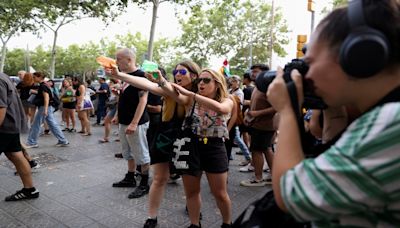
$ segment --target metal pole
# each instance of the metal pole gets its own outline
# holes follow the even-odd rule
[[[273,36],[274,19],[274,0],[272,0],[271,9],[271,20],[270,33],[269,50],[269,66],[271,69],[272,65],[272,61],[273,49],[273,41],[274,43]]]
[[[311,35],[313,33],[314,27],[315,16],[315,12],[313,10],[311,13]]]
[[[248,68],[250,69],[253,64],[253,34],[253,9],[251,5],[250,12],[250,23],[251,23],[250,25],[251,29],[250,33],[250,37],[249,54],[249,64]]]

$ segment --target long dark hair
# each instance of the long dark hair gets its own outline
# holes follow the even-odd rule
[[[184,60],[175,65],[175,70],[179,64],[180,65],[188,69],[190,76],[192,80],[191,91],[196,92],[197,92],[197,80],[196,80],[200,74],[201,70],[197,63],[194,62],[190,60]],[[175,78],[174,79],[175,81]]]
[[[73,82],[77,82],[76,86],[75,84],[73,84],[73,88],[76,89],[78,89],[80,85],[82,85],[83,84],[82,79],[78,78],[80,77],[74,76],[72,79]]]

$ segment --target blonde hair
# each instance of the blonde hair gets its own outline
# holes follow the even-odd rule
[[[65,81],[69,83],[69,86],[73,86],[72,81],[70,78],[66,78],[62,81]],[[64,85],[63,86],[64,88]]]
[[[229,94],[228,95],[226,80],[224,76],[220,73],[214,70],[207,68],[205,69],[203,69],[200,74],[204,72],[206,72],[210,74],[212,76],[216,83],[217,89],[217,93],[215,99],[216,101],[221,102],[224,98],[228,98]]]

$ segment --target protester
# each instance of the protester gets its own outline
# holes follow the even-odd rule
[[[187,90],[179,85],[160,82],[160,86],[166,90],[171,86],[177,90],[179,95],[175,98],[177,102],[185,105],[187,116],[192,115],[193,120],[189,126],[194,135],[191,139],[194,147],[193,151],[195,158],[187,161],[188,169],[183,172],[183,180],[189,216],[191,223],[190,228],[200,227],[200,209],[201,205],[200,190],[200,183],[203,171],[206,173],[209,186],[222,216],[223,223],[221,227],[231,227],[231,202],[227,190],[227,183],[228,159],[225,146],[224,141],[229,138],[229,133],[227,127],[227,122],[230,117],[233,106],[233,102],[228,96],[226,81],[223,75],[211,69],[205,69],[201,71],[198,80],[198,92],[196,93]],[[191,115],[192,108],[194,110]]]
[[[7,75],[0,73],[0,154],[4,152],[7,158],[14,164],[23,184],[23,188],[15,193],[5,198],[5,201],[13,201],[38,198],[39,196],[39,191],[34,187],[31,173],[31,169],[29,164],[21,150],[22,150],[20,139],[20,135],[26,128],[26,119],[20,99],[18,98],[18,94],[14,85]]]
[[[79,77],[73,77],[72,81],[74,90],[75,90],[76,102],[76,109],[78,113],[78,117],[81,123],[81,129],[79,132],[83,136],[89,136],[91,135],[90,124],[89,118],[90,112],[93,108],[93,106],[92,102],[90,98],[90,92],[89,94],[85,85],[84,85]]]
[[[334,144],[317,158],[304,160],[304,153],[302,149],[296,117],[292,108],[282,70],[278,70],[276,78],[270,86],[267,95],[274,108],[280,113],[279,134],[273,169],[273,188],[276,201],[281,209],[288,212],[299,221],[311,221],[315,227],[399,227],[398,194],[400,187],[399,153],[400,141],[400,45],[400,2],[395,0],[380,1],[364,0],[349,2],[349,8],[336,9],[320,22],[311,38],[304,61],[310,66],[305,78],[312,82],[315,93],[321,97],[328,106],[335,107],[348,106],[360,111],[361,116],[352,122]],[[297,70],[293,70],[291,76],[295,83],[300,103],[303,99],[303,89],[302,77]]]
[[[106,102],[109,97],[110,93],[109,85],[106,83],[106,79],[103,77],[99,77],[99,80],[100,86],[96,93],[98,97],[97,109],[96,113],[97,117],[96,122],[94,125],[95,126],[99,126],[101,121],[106,115]]]
[[[255,87],[251,96],[250,108],[248,110],[245,115],[244,122],[249,128],[251,140],[250,150],[252,154],[252,158],[253,170],[251,170],[251,163],[247,166],[240,169],[240,171],[254,171],[254,178],[241,181],[241,186],[252,187],[261,187],[271,183],[271,177],[268,172],[265,177],[263,177],[264,161],[264,157],[265,157],[269,167],[272,167],[273,156],[271,146],[272,148],[272,139],[275,133],[275,130],[273,124],[273,119],[276,112],[269,102],[267,100],[265,94],[260,91]],[[254,81],[260,74],[260,73],[269,69],[265,64],[256,64],[251,67],[252,71],[251,77]]]
[[[73,89],[72,80],[68,78],[67,78],[63,80],[62,85],[61,101],[62,103],[62,115],[64,116],[66,125],[64,129],[61,131],[67,131],[72,133],[76,132],[76,127],[75,129],[76,124],[75,117],[76,99],[75,94],[75,90]]]
[[[117,112],[117,108],[120,90],[121,90],[121,86],[118,80],[112,79],[111,78],[109,87],[111,88],[111,93],[107,100],[105,104],[106,106],[106,115],[103,122],[104,126],[104,134],[103,138],[99,139],[100,144],[101,143],[108,143],[111,130],[112,119],[114,118]]]
[[[170,170],[170,164],[172,160],[173,152],[172,143],[160,148],[156,146],[160,139],[160,134],[171,138],[175,137],[170,134],[177,134],[172,130],[181,128],[185,113],[184,106],[180,105],[172,99],[177,96],[176,92],[165,91],[156,83],[140,77],[132,77],[126,74],[119,72],[115,69],[107,69],[107,73],[112,73],[112,76],[120,79],[136,87],[148,90],[152,93],[163,96],[162,119],[159,130],[154,137],[156,138],[150,145],[150,150],[151,162],[154,173],[149,195],[149,203],[148,218],[145,223],[144,228],[152,228],[157,226],[157,216],[164,194],[166,185],[171,173]],[[189,60],[185,60],[177,64],[173,71],[174,81],[179,85],[193,91],[197,91],[196,80],[200,72],[199,66],[195,63]],[[156,81],[153,77],[149,76],[151,80]],[[162,75],[161,71],[156,74]]]
[[[128,83],[124,83],[120,95],[118,105],[117,115],[113,120],[114,123],[119,123],[119,135],[121,143],[121,148],[123,156],[127,161],[128,167],[128,172],[122,180],[113,184],[113,187],[135,187],[136,185],[135,174],[137,165],[141,165],[141,180],[139,186],[136,187],[134,191],[129,194],[127,198],[138,198],[143,196],[149,192],[149,186],[148,182],[149,178],[149,174],[150,158],[146,134],[149,124],[149,118],[146,109],[145,110],[149,92],[130,85]],[[132,49],[126,48],[117,50],[116,57],[118,67],[121,71],[133,76],[134,75],[141,77],[144,77],[144,72],[136,67],[136,56]]]
[[[20,78],[22,78],[22,80],[17,84],[16,88],[17,88],[20,95],[20,98],[22,102],[24,109],[26,115],[28,119],[28,122],[32,125],[34,118],[34,117],[36,110],[36,106],[33,104],[29,102],[29,100],[31,89],[36,90],[37,90],[37,86],[34,85],[33,76],[31,73],[20,74]]]
[[[39,136],[41,124],[45,121],[48,125],[49,129],[58,140],[56,146],[67,146],[69,143],[61,130],[59,125],[55,119],[54,115],[53,98],[52,93],[50,89],[46,84],[44,80],[44,74],[40,72],[33,73],[34,82],[39,84],[39,86],[34,102],[37,107],[37,112],[34,121],[32,125],[27,139],[26,148],[37,148],[38,144],[37,141]]]

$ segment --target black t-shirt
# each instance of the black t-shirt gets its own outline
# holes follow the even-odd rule
[[[41,82],[38,89],[38,94],[36,96],[35,101],[35,105],[38,106],[44,106],[44,99],[43,92],[48,93],[49,95],[49,106],[52,100],[52,93],[50,89],[45,83],[46,82]],[[36,100],[37,98],[37,102],[36,104]]]
[[[131,122],[133,118],[136,111],[136,109],[139,103],[139,92],[144,90],[129,85],[125,89],[124,85],[119,98],[118,107],[118,119],[120,124],[129,125]],[[149,117],[147,112],[146,109],[145,109],[139,121],[138,125],[140,125],[149,121]],[[128,74],[135,76],[144,77],[145,77],[144,71],[138,70],[136,71]]]
[[[30,90],[34,87],[32,86],[23,86],[23,82],[19,82],[17,86],[16,87],[19,91],[21,101],[22,100],[27,100],[30,96],[29,91],[30,93]]]
[[[149,93],[148,98],[147,104],[150,105],[155,106],[164,104],[163,103],[161,98],[162,97],[151,93]],[[148,112],[150,115],[155,114],[161,114],[161,112],[157,113],[154,113]]]

